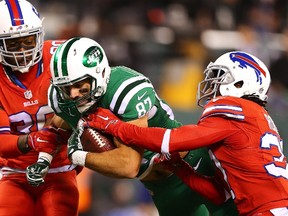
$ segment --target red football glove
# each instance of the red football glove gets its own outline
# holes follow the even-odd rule
[[[113,135],[113,131],[118,124],[121,123],[121,122],[117,116],[113,114],[110,110],[102,108],[98,108],[95,113],[91,114],[86,118],[86,122],[84,124],[85,127],[90,127],[95,128],[104,132],[105,132],[109,133]]]
[[[63,144],[67,144],[67,141],[69,137],[70,133],[64,130],[59,128],[57,129],[53,127],[44,127],[43,129],[35,132],[31,132],[28,136],[27,144],[28,144],[31,149],[33,149],[38,152],[45,152],[51,155],[54,155],[57,151],[59,147],[59,145]]]
[[[183,181],[187,185],[193,190],[197,192],[217,205],[221,204],[226,201],[230,197],[227,197],[224,189],[222,185],[220,185],[215,181],[213,177],[205,176],[200,174],[184,160],[180,156],[178,152],[174,152],[169,156],[163,154],[153,160],[156,163],[160,163],[165,168],[171,171]]]
[[[166,169],[172,172],[176,172],[187,162],[183,161],[178,152],[173,152],[173,153],[169,155],[163,154],[159,154],[159,156],[154,159],[154,163],[156,164],[160,164],[159,163]]]
[[[183,181],[187,185],[193,190],[197,192],[217,205],[221,204],[226,201],[230,197],[227,197],[224,189],[222,185],[220,185],[215,181],[213,177],[210,177],[198,174],[188,163],[181,158],[178,152],[176,152],[169,155],[161,154],[154,159],[154,163],[160,163],[165,168],[171,171]]]

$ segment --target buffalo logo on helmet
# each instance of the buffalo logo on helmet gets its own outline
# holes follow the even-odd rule
[[[257,78],[257,82],[261,82],[259,83],[262,84],[262,79],[261,74],[265,77],[266,77],[266,73],[253,58],[253,57],[247,54],[239,52],[235,52],[230,54],[230,59],[234,62],[239,62],[239,67],[241,68],[245,68],[250,67],[254,69]]]

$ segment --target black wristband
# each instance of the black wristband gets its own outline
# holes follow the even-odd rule
[[[24,154],[28,153],[31,149],[31,148],[28,144],[28,136],[30,135],[21,135],[20,137],[19,135],[18,142],[18,149]]]

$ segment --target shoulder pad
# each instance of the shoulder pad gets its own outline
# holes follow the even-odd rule
[[[128,120],[131,120],[143,117],[144,116],[151,110],[155,103],[156,98],[155,97],[155,92],[152,85],[151,84],[146,82],[139,85],[133,89],[132,88],[131,94],[127,94],[122,102],[120,108],[119,106],[118,113],[124,117]]]
[[[205,107],[202,115],[200,119],[201,120],[208,117],[215,116],[233,119],[236,120],[244,120],[245,117],[243,111],[241,103],[239,100],[241,98],[229,97],[218,97],[216,98],[211,100]]]
[[[50,65],[50,61],[51,57],[56,50],[65,40],[46,40],[44,41],[43,52],[43,61],[45,66],[47,63],[48,67]]]
[[[106,93],[104,95],[101,102],[101,106],[108,107],[111,111],[119,116],[124,121],[130,121],[145,116],[147,112],[149,112],[154,105],[155,101],[155,93],[153,85],[147,77],[129,68],[122,66],[117,66],[112,68],[111,74]]]
[[[47,49],[52,55],[60,45],[64,42],[66,41],[64,40],[45,40],[44,43],[44,49]]]

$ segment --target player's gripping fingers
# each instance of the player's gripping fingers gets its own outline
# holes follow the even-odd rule
[[[31,132],[28,136],[27,143],[28,144],[30,148],[34,149],[36,151],[41,152],[45,152],[52,155],[56,153],[58,149],[61,144],[66,144],[67,142],[68,141],[64,142],[63,139],[63,138],[58,132],[51,128],[42,128],[44,129],[35,132]]]
[[[84,150],[83,149],[80,138],[82,134],[82,129],[79,129],[78,127],[78,129],[74,131],[68,140],[68,157],[71,161],[71,157],[73,153],[79,150],[80,151]]]
[[[68,158],[74,152],[78,150],[83,150],[82,144],[80,139],[83,133],[84,129],[84,125],[85,121],[84,119],[80,119],[78,122],[76,130],[75,129],[69,138],[68,141]]]
[[[78,122],[78,125],[77,130],[74,131],[70,137],[68,141],[68,157],[72,164],[76,165],[85,166],[86,156],[88,152],[84,151],[83,152],[83,148],[80,137],[81,137],[84,128],[82,128],[83,124],[83,122],[80,122],[80,125]]]
[[[95,113],[91,114],[88,116],[86,121],[84,124],[84,126],[88,127],[92,127],[105,132],[111,133],[113,130],[113,126],[120,122],[118,117],[112,113],[109,109],[99,108],[98,108]]]
[[[166,169],[172,171],[170,172],[174,172],[176,171],[183,166],[183,162],[184,162],[180,156],[178,152],[175,152],[169,155],[163,154],[159,154],[159,156],[154,158],[154,163],[161,163],[162,166]]]
[[[162,163],[167,162],[172,163],[179,162],[177,161],[181,160],[180,154],[178,152],[174,152],[170,154],[169,153],[165,154],[161,153],[163,154],[158,153],[156,157],[155,157],[153,162],[157,164],[158,163]]]
[[[39,136],[32,134],[30,134],[29,133],[27,142],[30,147],[31,148],[38,152],[45,152],[49,154],[54,155],[57,151],[58,147],[57,146],[53,141],[53,143],[47,140],[48,139],[41,138],[41,136]]]
[[[27,171],[26,178],[29,184],[34,187],[37,187],[41,185],[45,182],[43,177],[39,174]]]
[[[44,179],[48,172],[50,164],[51,161],[48,158],[44,157],[39,157],[38,161],[35,163],[31,165],[26,168],[26,178],[29,184],[36,187],[44,183],[45,182]]]
[[[58,144],[66,144],[72,132],[72,130],[65,129],[61,128],[57,128],[52,126],[46,126],[48,127],[44,127],[43,130],[47,130],[53,133],[54,133],[55,138]]]

